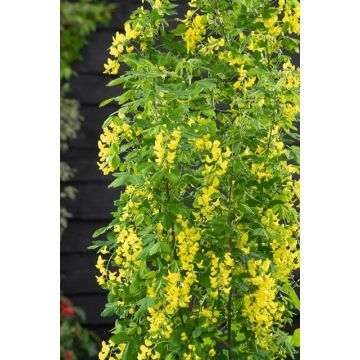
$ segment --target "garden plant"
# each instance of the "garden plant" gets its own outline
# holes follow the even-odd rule
[[[88,0],[79,0],[77,1],[61,1],[60,6],[60,97],[60,149],[63,154],[68,150],[69,146],[68,142],[77,138],[83,118],[80,112],[80,103],[75,99],[69,98],[67,94],[70,90],[69,79],[77,74],[72,67],[74,61],[81,59],[80,51],[87,41],[87,36],[94,31],[99,23],[105,24],[109,22],[114,5]],[[85,321],[85,313],[81,308],[74,306],[68,298],[60,296],[60,360],[75,360],[82,356],[91,356],[97,353],[99,341],[96,335],[82,326]],[[76,170],[65,161],[60,161],[60,180],[62,184],[60,196],[61,200],[74,200],[77,192],[75,187],[69,185],[68,181],[72,179]],[[62,238],[68,225],[68,220],[72,215],[62,203],[60,210],[60,226]]]
[[[66,95],[70,90],[69,82],[70,78],[77,75],[72,66],[74,61],[82,59],[80,51],[87,42],[87,38],[89,34],[95,31],[98,24],[107,24],[110,20],[111,16],[111,12],[114,8],[114,4],[107,4],[94,0],[62,1],[60,4],[60,83],[61,88],[60,95],[60,148],[62,153],[68,150],[68,142],[77,138],[83,118],[80,112],[80,104],[76,99],[70,98]],[[74,200],[76,196],[76,188],[65,184],[74,177],[75,171],[67,162],[61,160],[60,167],[60,179],[64,185],[61,192],[61,199],[67,199]],[[68,220],[72,215],[63,205],[60,210],[60,217],[61,234],[62,236],[68,224]]]
[[[98,345],[99,341],[96,335],[82,326],[82,324],[85,320],[85,313],[81,308],[74,306],[68,298],[62,296],[60,300],[60,360],[75,360],[82,356],[92,356],[96,354],[98,350]]]
[[[95,232],[92,248],[98,250],[97,281],[109,293],[103,316],[116,315],[112,336],[102,343],[99,360],[185,359],[279,359],[294,358],[299,344],[299,329],[289,334],[286,330],[299,306],[294,273],[299,267],[299,175],[298,127],[299,121],[299,69],[293,65],[292,56],[299,51],[299,2],[295,0],[190,0],[185,16],[179,15],[176,1],[148,0],[134,11],[124,26],[124,33],[114,33],[104,73],[116,76],[107,85],[119,88],[119,96],[103,101],[101,106],[114,102],[120,107],[105,120],[99,142],[99,166],[103,173],[115,176],[110,187],[119,188],[121,196],[115,202],[112,223]]]

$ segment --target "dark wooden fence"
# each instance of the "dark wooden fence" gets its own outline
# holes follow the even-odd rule
[[[107,338],[114,319],[100,317],[106,301],[106,295],[97,284],[95,278],[95,272],[96,255],[86,248],[91,244],[92,234],[96,229],[108,223],[111,219],[111,213],[114,209],[113,202],[119,195],[119,191],[106,188],[112,178],[103,176],[97,166],[98,155],[97,143],[101,130],[101,125],[108,115],[116,109],[109,106],[104,109],[99,109],[99,102],[113,95],[119,89],[110,89],[105,86],[110,78],[102,74],[103,65],[107,58],[107,49],[111,43],[115,31],[122,31],[122,25],[136,7],[141,4],[141,0],[126,0],[116,2],[118,8],[114,11],[110,27],[101,27],[89,37],[89,44],[82,50],[83,60],[76,63],[74,67],[79,74],[70,81],[72,91],[69,96],[77,99],[81,105],[81,109],[84,119],[78,138],[70,143],[69,151],[61,157],[77,170],[76,175],[71,182],[78,190],[76,201],[66,203],[66,207],[73,215],[68,228],[65,232],[61,244],[61,287],[65,295],[69,297],[75,304],[83,308],[87,314],[86,326],[97,333],[102,339]]]

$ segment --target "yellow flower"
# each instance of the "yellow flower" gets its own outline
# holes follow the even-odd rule
[[[202,259],[201,261],[196,263],[196,265],[198,268],[199,269],[203,269],[204,268],[203,261]]]
[[[242,250],[244,254],[249,254],[250,252],[250,247],[244,247],[240,249]]]
[[[151,298],[155,298],[156,297],[156,293],[153,288],[154,287],[150,286],[147,288],[147,296]]]
[[[130,40],[138,38],[139,32],[131,28],[131,26],[129,22],[125,23],[125,35],[127,40]]]
[[[196,0],[190,0],[188,4],[189,7],[197,7]]]
[[[169,143],[168,148],[171,150],[176,150],[180,140],[181,136],[181,131],[178,129],[177,129],[173,131],[171,135],[171,141]]]
[[[117,57],[122,53],[124,49],[123,45],[120,44],[116,46],[112,46],[110,49],[110,52],[109,52],[111,56]]]
[[[272,17],[267,19],[264,19],[263,22],[266,28],[271,29],[269,28],[275,27],[273,26],[277,23],[278,19],[277,15],[276,15]]]
[[[256,80],[256,76],[253,77],[247,80],[244,84],[244,90],[245,92],[254,85]]]
[[[210,349],[208,353],[210,357],[213,357],[217,354],[216,353],[215,349]]]
[[[201,15],[196,15],[191,24],[186,31],[184,35],[184,39],[186,44],[188,54],[189,53],[194,53],[195,51],[196,44],[202,41],[206,32],[206,31],[204,23],[206,22],[206,17]],[[185,19],[186,23],[190,20]],[[188,10],[187,16],[190,14]]]
[[[219,50],[219,48],[224,46],[225,45],[225,41],[224,38],[217,39],[212,36],[209,36],[208,41],[208,42],[210,45],[210,49],[211,51],[209,53],[214,50]]]
[[[115,75],[118,74],[119,68],[120,68],[120,64],[115,60],[109,58],[106,64],[104,64],[105,71],[102,73],[107,74]]]
[[[154,9],[156,9],[160,8],[161,4],[162,6],[161,0],[155,0],[155,2],[153,6]]]
[[[96,268],[99,269],[100,273],[102,273],[103,274],[106,270],[104,264],[105,266],[105,260],[100,256],[102,255],[99,255],[97,261]]]
[[[167,161],[169,164],[173,164],[174,162],[174,161],[176,154],[175,152],[169,152],[167,156]]]
[[[162,132],[159,132],[156,136],[155,140],[154,151],[157,158],[155,160],[158,165],[160,165],[163,163],[164,157],[164,150],[163,146],[164,136]]]
[[[156,359],[160,359],[160,353],[156,351],[155,353],[151,355],[151,359],[156,360]]]
[[[102,341],[102,348],[98,355],[99,359],[100,360],[105,360],[109,354],[110,353],[110,349],[111,349],[109,345],[104,341]]]
[[[145,339],[145,345],[148,347],[152,346],[153,343],[152,342],[150,339]]]
[[[230,267],[234,266],[234,261],[231,256],[231,254],[227,252],[226,254],[225,252],[225,259],[224,261],[225,265],[229,266]]]
[[[105,255],[106,254],[110,253],[109,252],[106,246],[100,249],[100,253]]]
[[[101,286],[102,285],[105,283],[105,280],[103,276],[96,276],[97,283]]]
[[[115,37],[112,37],[113,42],[112,43],[112,44],[114,47],[122,44],[125,42],[126,38],[124,34],[117,32],[116,31]]]
[[[118,116],[120,119],[124,119],[125,118],[125,114],[121,111],[118,112]]]
[[[257,344],[267,350],[268,344],[272,337],[272,327],[275,321],[282,322],[282,311],[276,298],[276,281],[268,271],[269,271],[270,260],[256,260],[252,259],[247,262],[248,271],[251,276],[247,281],[251,284],[256,286],[257,290],[250,294],[246,294],[244,297],[244,308],[242,312],[243,316],[247,317],[251,324],[251,329],[256,335],[256,340]]]

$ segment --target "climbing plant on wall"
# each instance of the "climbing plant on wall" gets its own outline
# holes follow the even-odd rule
[[[70,88],[68,80],[77,73],[72,69],[73,61],[81,59],[80,50],[86,43],[87,35],[95,30],[98,23],[106,23],[110,20],[111,12],[115,6],[93,1],[82,0],[78,1],[61,1],[60,10],[61,14],[60,35],[60,78],[61,82],[60,101],[60,149],[62,153],[68,150],[68,141],[76,139],[83,118],[80,112],[80,105],[78,101],[67,96]],[[68,298],[62,296],[60,300],[60,360],[75,360],[80,356],[91,356],[97,353],[98,340],[94,333],[81,326],[85,319],[85,314],[83,310],[73,305]],[[65,184],[74,176],[75,170],[64,161],[60,162],[60,179],[63,185],[60,194],[60,198],[74,200],[76,195],[76,187]],[[63,205],[60,209],[60,227],[62,236],[67,226],[67,221],[72,215]]]
[[[71,99],[66,95],[69,91],[70,87],[67,81],[76,74],[72,67],[73,61],[82,59],[80,51],[87,42],[87,37],[91,32],[95,31],[98,24],[107,24],[111,17],[111,10],[114,9],[114,5],[90,0],[79,0],[74,2],[66,1],[61,1],[60,12],[60,78],[61,82],[60,103],[60,111],[61,115],[60,124],[60,148],[63,153],[68,149],[68,141],[76,139],[83,118],[80,112],[80,105],[76,99]],[[74,176],[75,169],[72,169],[65,161],[60,162],[60,179],[64,184]],[[64,185],[61,191],[61,199],[67,199],[74,200],[76,195],[76,190],[74,186]],[[72,215],[63,205],[60,210],[60,215],[61,235],[67,227],[67,221]]]
[[[91,246],[99,252],[97,264],[99,285],[109,293],[103,316],[117,315],[112,336],[103,345],[98,359],[234,359],[283,359],[293,357],[299,344],[299,330],[289,335],[284,330],[299,305],[293,273],[299,266],[299,154],[297,145],[299,113],[299,70],[291,63],[291,55],[299,51],[299,3],[295,0],[190,0],[185,18],[178,19],[176,1],[148,0],[134,12],[124,26],[125,32],[114,35],[104,73],[117,75],[107,86],[119,86],[119,96],[104,101],[101,105],[116,103],[120,108],[105,120],[99,142],[99,169],[114,176],[111,186],[123,190],[115,202],[114,219],[108,226],[98,230],[93,237],[105,236]],[[121,74],[123,65],[128,69]]]

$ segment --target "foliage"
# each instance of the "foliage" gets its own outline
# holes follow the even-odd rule
[[[62,297],[60,301],[60,325],[61,323],[60,332],[61,339],[60,350],[60,356],[61,360],[76,360],[80,356],[92,356],[97,353],[97,349],[99,340],[93,333],[83,328],[80,323],[85,321],[85,313],[79,308],[74,306],[68,298]]]
[[[65,95],[69,90],[69,84],[64,84],[61,89],[60,104],[61,109],[60,134],[60,139],[61,141],[60,146],[62,151],[68,150],[68,141],[76,138],[81,125],[81,121],[84,119],[80,113],[80,105],[78,101],[74,99],[70,99]]]
[[[76,138],[81,125],[83,118],[79,111],[80,105],[77,100],[67,98],[66,94],[69,90],[69,84],[64,84],[61,89],[60,105],[61,109],[60,116],[60,148],[62,152],[68,150],[68,141]],[[74,176],[75,170],[70,167],[66,162],[62,161],[60,163],[60,178],[61,182],[67,182]],[[64,207],[60,207],[60,221],[61,235],[67,227],[67,219],[71,217],[71,213]],[[60,194],[61,199],[67,199],[74,200],[76,196],[76,188],[72,186],[64,186]]]
[[[94,241],[91,248],[98,249],[97,280],[102,288],[108,290],[108,301],[102,316],[117,315],[112,338],[104,343],[98,359],[185,359],[284,359],[288,356],[294,358],[299,333],[289,336],[283,330],[300,304],[294,289],[297,285],[292,274],[299,266],[299,172],[296,124],[299,120],[299,69],[292,64],[290,55],[299,51],[299,3],[295,0],[236,0],[190,0],[185,19],[177,19],[176,5],[168,0],[148,0],[146,5],[137,9],[125,24],[125,34],[116,33],[110,48],[111,57],[105,65],[105,73],[117,75],[123,63],[130,69],[111,81],[108,86],[122,85],[123,92],[119,96],[103,101],[102,106],[115,101],[120,109],[106,119],[99,143],[99,167],[106,174],[113,173],[115,178],[110,186],[124,189],[119,199],[115,201],[114,219],[108,226],[97,231],[94,238],[106,233],[106,239]]]
[[[60,76],[61,80],[60,105],[60,150],[63,152],[68,150],[68,141],[76,138],[81,125],[83,118],[80,113],[80,105],[78,101],[74,99],[70,99],[65,95],[69,90],[69,85],[63,81],[76,74],[71,67],[73,61],[80,58],[80,49],[86,42],[86,37],[90,32],[95,30],[97,23],[101,22],[103,23],[108,21],[110,16],[110,11],[114,6],[82,0],[75,2],[61,1],[61,63]],[[60,301],[60,320],[61,324],[60,333],[60,358],[64,360],[75,360],[80,356],[84,355],[91,356],[97,353],[98,341],[95,334],[85,329],[81,324],[85,319],[85,314],[81,309],[72,305],[69,299],[62,297]],[[67,163],[62,161],[60,164],[60,178],[61,182],[65,183],[73,177],[75,172]],[[65,207],[60,207],[60,226],[62,235],[67,226],[67,221],[72,215]],[[63,186],[60,195],[61,199],[69,199],[74,200],[76,195],[76,189],[72,186]]]
[[[81,59],[80,50],[86,44],[88,35],[95,30],[99,23],[106,24],[110,20],[111,12],[115,5],[88,0],[81,0],[75,2],[61,1],[60,12],[61,12],[60,37],[60,78],[63,82],[61,89],[60,105],[61,109],[60,134],[60,150],[65,152],[68,148],[68,141],[76,138],[81,125],[83,118],[80,112],[80,103],[75,99],[69,99],[66,95],[70,88],[69,84],[64,82],[76,74],[72,68],[72,64],[74,60]],[[61,161],[60,168],[60,179],[63,183],[69,180],[73,177],[75,170],[70,167],[67,163]],[[61,207],[60,212],[60,218],[61,236],[65,230],[71,214],[65,207]],[[76,189],[72,186],[64,186],[60,195],[62,199],[67,199],[74,200],[76,195]]]
[[[60,12],[60,28],[61,32],[60,41],[61,60],[60,67],[61,65],[60,73],[61,79],[68,79],[75,74],[71,66],[74,60],[81,59],[80,51],[87,41],[87,35],[94,31],[99,23],[107,24],[111,17],[111,10],[114,9],[114,5],[88,0],[79,0],[74,2],[66,1],[61,1]]]

